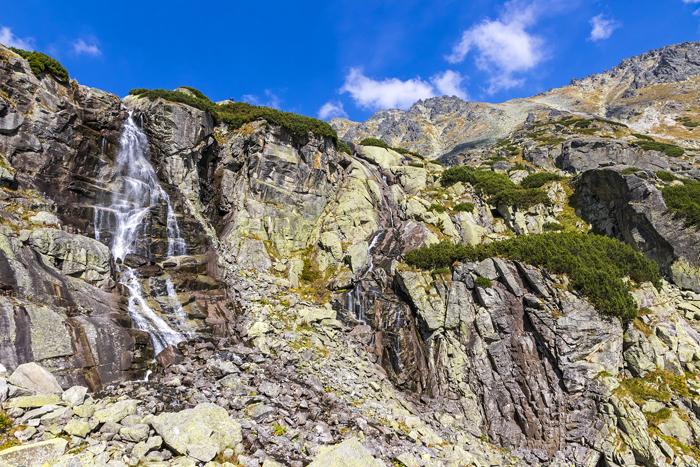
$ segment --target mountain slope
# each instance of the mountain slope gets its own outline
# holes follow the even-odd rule
[[[498,104],[465,102],[455,97],[437,97],[417,102],[408,111],[392,110],[379,112],[366,121],[361,123],[340,119],[333,120],[332,124],[343,138],[356,142],[368,136],[381,137],[393,146],[408,148],[433,159],[474,146],[492,145],[498,140],[507,136],[532,115],[556,112],[580,114],[614,120],[627,124],[639,132],[653,134],[696,147],[695,127],[684,125],[682,120],[693,122],[700,119],[700,109],[698,105],[698,83],[700,52],[700,43],[694,42],[664,47],[624,61],[612,70],[574,81],[569,85],[529,98],[513,100]]]

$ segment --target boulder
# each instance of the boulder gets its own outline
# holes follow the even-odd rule
[[[228,448],[233,448],[242,441],[241,428],[237,422],[230,418],[226,410],[214,404],[208,403],[202,403],[192,409],[188,409],[175,413],[163,413],[149,419],[150,424],[167,445],[180,454],[189,456],[203,462],[208,462]]]
[[[56,393],[62,393],[63,391],[55,377],[48,371],[33,361],[18,366],[9,378],[9,382],[14,385],[26,389],[35,393],[45,394]]]
[[[48,440],[14,447],[0,451],[0,465],[5,466],[30,466],[51,465],[64,453],[69,442],[64,439],[58,438]]]
[[[74,386],[66,390],[62,395],[62,400],[71,407],[76,406],[82,404],[86,395],[88,389],[83,386]]]
[[[355,438],[350,438],[340,443],[321,450],[321,451],[309,465],[309,467],[385,467],[384,463],[374,458],[368,450]]]
[[[114,423],[119,423],[124,418],[135,413],[139,401],[128,399],[109,404],[105,407],[94,412],[93,417],[100,423],[105,423],[109,422]]]

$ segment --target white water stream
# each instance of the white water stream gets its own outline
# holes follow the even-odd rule
[[[111,206],[95,210],[95,238],[100,239],[100,231],[111,228],[113,232],[111,247],[120,275],[120,282],[128,291],[128,311],[136,327],[149,333],[156,355],[169,345],[174,345],[186,339],[182,333],[174,329],[150,307],[142,292],[141,280],[136,270],[123,263],[127,255],[135,252],[138,240],[146,236],[146,224],[144,220],[151,209],[165,202],[167,209],[166,227],[167,225],[168,256],[186,254],[186,243],[181,237],[177,220],[168,195],[159,184],[155,171],[148,159],[148,141],[146,135],[136,124],[130,112],[120,138],[120,147],[116,160],[117,165],[115,183],[119,188],[112,193]],[[185,315],[170,278],[166,279],[166,291],[178,325],[182,329],[186,329]]]

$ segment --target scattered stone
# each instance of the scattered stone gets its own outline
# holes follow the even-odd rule
[[[68,406],[73,407],[82,404],[87,393],[87,388],[83,386],[74,386],[66,390],[62,395],[62,399]]]
[[[58,404],[62,401],[59,396],[55,394],[36,394],[38,395],[24,396],[20,396],[9,400],[8,407],[21,408],[26,408],[41,407]]]
[[[85,438],[87,434],[91,433],[91,427],[89,423],[85,421],[77,419],[71,419],[68,423],[64,428],[65,432],[71,435],[80,437]]]

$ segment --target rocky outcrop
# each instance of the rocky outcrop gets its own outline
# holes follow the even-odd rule
[[[581,214],[593,227],[597,232],[618,238],[633,245],[655,260],[675,282],[679,286],[700,292],[700,285],[697,269],[700,265],[700,251],[697,241],[697,230],[686,225],[684,221],[668,212],[661,192],[654,183],[655,177],[650,173],[625,174],[619,169],[585,171],[575,182],[575,194],[573,202]]]

